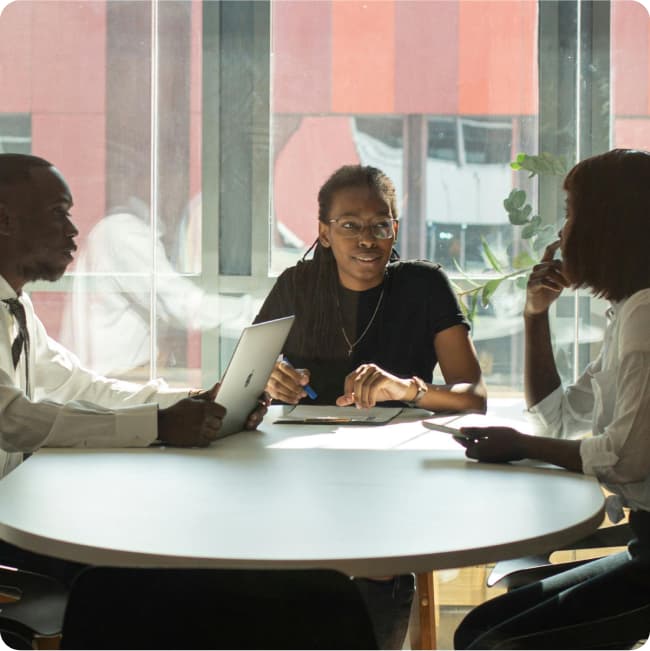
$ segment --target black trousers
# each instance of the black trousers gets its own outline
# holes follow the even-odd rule
[[[636,536],[626,551],[589,562],[581,566],[517,589],[474,608],[460,624],[455,634],[454,645],[456,649],[586,649],[629,648],[641,639],[647,638],[650,633],[650,513],[632,512],[629,522]]]

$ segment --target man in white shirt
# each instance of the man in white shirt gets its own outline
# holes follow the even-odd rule
[[[26,283],[40,279],[54,281],[61,277],[72,260],[78,231],[69,217],[73,201],[69,187],[58,170],[47,161],[36,157],[17,154],[0,154],[0,477],[20,463],[24,453],[30,453],[41,447],[144,447],[156,442],[178,446],[207,446],[216,438],[226,410],[214,401],[219,385],[207,391],[169,389],[160,379],[141,385],[105,378],[82,367],[75,356],[48,336],[23,288]],[[43,570],[39,563],[25,567],[25,553],[5,543],[0,543],[0,563],[9,564],[17,557],[25,569]],[[256,428],[266,409],[262,404],[250,416],[247,427]]]

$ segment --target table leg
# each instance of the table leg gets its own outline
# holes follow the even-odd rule
[[[419,649],[436,649],[435,595],[434,590],[433,572],[428,572],[417,574],[417,590],[416,595],[418,600],[419,622],[419,638],[414,641],[414,648]]]

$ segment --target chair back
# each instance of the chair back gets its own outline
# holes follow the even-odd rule
[[[4,635],[10,635],[19,638],[31,649],[34,638],[53,638],[60,635],[68,596],[68,589],[56,579],[28,571],[2,566],[0,570],[0,594],[4,596],[0,605],[0,632]]]
[[[364,649],[377,648],[372,626],[362,598],[353,581],[343,574],[328,570],[220,570],[89,568],[81,573],[74,582],[64,620],[62,648],[127,649],[247,649]]]

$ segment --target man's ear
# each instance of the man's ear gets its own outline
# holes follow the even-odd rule
[[[395,220],[394,223],[394,243],[396,243],[398,239],[399,227],[400,223],[399,220]]]
[[[320,244],[326,248],[329,248],[331,245],[329,239],[329,225],[325,224],[321,221],[318,222],[319,232],[319,237],[318,237]]]

